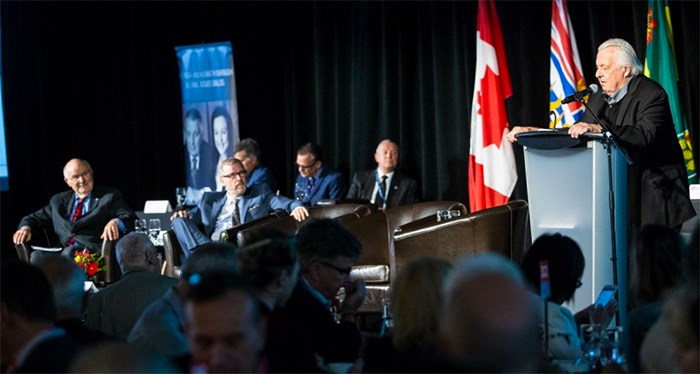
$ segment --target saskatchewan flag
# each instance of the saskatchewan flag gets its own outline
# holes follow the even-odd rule
[[[662,85],[667,93],[678,139],[682,149],[688,173],[689,183],[697,183],[698,179],[693,157],[693,152],[689,130],[681,109],[680,100],[677,82],[678,78],[675,56],[670,11],[666,0],[649,0],[647,19],[647,43],[644,74]]]

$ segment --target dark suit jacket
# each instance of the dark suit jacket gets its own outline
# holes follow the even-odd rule
[[[265,353],[269,364],[269,372],[320,372],[315,355],[322,357],[325,364],[333,362],[352,362],[358,357],[361,340],[360,334],[355,324],[350,322],[342,322],[338,325],[333,319],[329,310],[304,287],[301,278],[285,307],[273,312],[268,321],[268,336]]]
[[[619,106],[617,115],[612,122],[606,115],[607,104],[603,99],[601,93],[593,94],[588,104],[619,142],[620,146],[627,150],[634,164],[628,166],[628,209],[629,223],[637,227],[652,223],[676,226],[693,217],[695,213],[689,198],[687,175],[681,150],[676,135],[667,95],[663,88],[655,81],[641,75],[634,78],[629,84],[626,96],[614,106]],[[591,113],[586,112],[581,121],[591,123],[597,122]]]
[[[303,177],[298,173],[295,185],[295,197],[301,196],[298,193],[303,190],[304,198],[300,200],[306,205],[317,205],[319,200],[326,199],[342,199],[345,192],[341,174],[323,166],[317,173],[313,189],[309,192],[308,185],[308,178]]]
[[[52,228],[62,244],[66,243],[75,233],[75,241],[92,249],[100,249],[103,241],[100,236],[109,220],[116,218],[121,219],[129,232],[133,229],[136,216],[126,203],[118,190],[107,187],[94,187],[91,196],[88,213],[77,219],[75,223],[71,222],[70,215],[76,193],[71,190],[54,195],[47,206],[23,218],[18,227],[29,226],[33,232],[42,227]]]
[[[239,206],[239,210],[242,223],[268,215],[274,210],[283,209],[289,213],[298,206],[303,206],[300,202],[273,193],[266,184],[259,183],[247,188],[246,192],[240,197]],[[219,192],[211,192],[205,193],[198,206],[194,208],[189,212],[192,217],[193,222],[204,229],[204,234],[210,238],[216,226],[216,221],[221,212],[226,201],[226,191]]]
[[[216,170],[218,163],[218,152],[208,143],[202,140],[200,143],[199,162],[199,167],[194,175],[191,170],[191,166],[190,155],[186,150],[185,155],[185,164],[186,170],[187,186],[196,189],[201,189],[208,186],[212,191],[216,190]]]
[[[153,302],[162,296],[177,283],[175,279],[144,270],[129,270],[118,281],[95,293],[90,296],[87,311],[87,326],[92,329],[97,330],[109,335],[125,340],[143,311]]]
[[[276,180],[270,169],[262,165],[258,165],[250,174],[247,181],[247,186],[249,187],[253,185],[258,183],[262,183],[267,184],[270,190],[274,192],[277,190]]]
[[[50,337],[38,343],[34,348],[30,350],[27,356],[21,365],[16,368],[14,372],[19,373],[66,373],[70,367],[71,361],[81,349],[80,345],[71,337],[64,333],[60,335]]]
[[[395,171],[391,181],[391,185],[387,187],[389,192],[386,208],[393,208],[398,206],[412,204],[418,202],[417,193],[417,182]],[[353,177],[346,199],[364,199],[371,200],[373,191],[376,184],[376,170],[369,170],[356,172]]]

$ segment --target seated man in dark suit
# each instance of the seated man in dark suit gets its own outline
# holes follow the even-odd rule
[[[219,240],[221,233],[234,226],[268,215],[274,210],[283,209],[290,213],[297,221],[302,221],[308,217],[309,213],[300,202],[275,194],[264,184],[256,184],[250,187],[246,186],[246,171],[241,161],[232,157],[223,161],[221,167],[221,180],[227,191],[205,193],[199,205],[189,211],[178,211],[173,214],[172,228],[186,256],[197,247],[213,240]],[[196,226],[203,225],[203,232]]]
[[[63,168],[64,180],[72,190],[54,195],[47,206],[23,218],[13,237],[14,244],[26,243],[31,240],[33,231],[43,227],[52,229],[57,235],[64,248],[63,255],[72,256],[73,251],[85,247],[94,250],[101,248],[103,239],[116,240],[123,234],[133,229],[136,216],[126,203],[118,190],[107,187],[94,187],[94,177],[92,168],[87,161],[79,159],[72,159]],[[38,258],[35,250],[32,254],[32,263]]]
[[[307,206],[317,205],[320,199],[342,199],[345,191],[341,174],[323,166],[323,153],[321,148],[318,144],[312,143],[306,143],[299,148],[297,152],[296,162],[299,172],[296,180],[294,192],[295,198]]]
[[[374,170],[359,171],[354,174],[346,199],[368,199],[380,209],[392,208],[417,202],[417,182],[396,171],[399,160],[399,146],[388,138],[380,142],[374,155],[378,167]]]
[[[268,362],[269,372],[315,372],[328,371],[328,364],[342,362],[354,362],[358,357],[361,338],[355,320],[356,314],[366,295],[366,286],[362,280],[351,280],[350,273],[353,265],[362,252],[362,246],[355,237],[338,223],[330,219],[312,219],[301,227],[297,235],[297,242],[301,263],[301,273],[297,284],[285,306],[272,312],[268,322],[268,338],[265,351]],[[345,287],[345,298],[338,310],[333,311],[334,299],[341,287]]]
[[[271,191],[277,191],[276,179],[275,178],[271,171],[260,163],[260,159],[261,153],[259,145],[254,139],[248,138],[237,143],[234,149],[234,157],[242,162],[247,172],[247,186],[250,187],[255,184],[260,183],[267,184]]]
[[[0,335],[0,371],[5,372],[14,372],[59,373],[68,371],[71,360],[80,347],[63,329],[54,327],[55,311],[51,286],[46,278],[38,268],[16,260],[3,261],[0,273],[0,321],[2,321],[2,331]]]
[[[119,280],[96,293],[92,294],[89,299],[87,313],[87,325],[91,328],[121,339],[126,339],[137,320],[146,308],[154,301],[164,294],[178,282],[174,279],[160,274],[160,260],[156,249],[148,236],[142,233],[132,232],[126,236],[117,243],[116,256],[123,274]]]

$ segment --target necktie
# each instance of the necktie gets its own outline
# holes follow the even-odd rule
[[[78,202],[74,211],[71,217],[71,222],[75,222],[77,219],[83,215],[83,209],[85,198],[79,198]]]
[[[239,210],[238,204],[239,200],[237,197],[234,201],[233,215],[232,216],[233,226],[236,226],[241,224],[241,220]]]
[[[388,176],[384,175],[381,177],[381,181],[379,185],[380,192],[377,195],[376,201],[377,205],[379,205],[383,207],[385,206],[386,190],[387,190],[386,185],[386,181],[387,177]]]

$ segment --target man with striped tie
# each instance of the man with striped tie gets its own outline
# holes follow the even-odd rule
[[[121,193],[116,189],[108,187],[95,187],[93,170],[87,161],[75,158],[68,161],[63,170],[64,180],[71,190],[56,194],[50,200],[49,204],[35,212],[24,217],[13,237],[14,244],[25,243],[31,241],[33,232],[42,228],[54,231],[60,240],[60,245],[64,247],[62,254],[71,256],[74,250],[86,247],[95,250],[101,248],[103,239],[116,240],[121,236],[132,229],[136,218],[134,213],[124,200]],[[43,251],[33,251],[30,256],[33,264]]]

